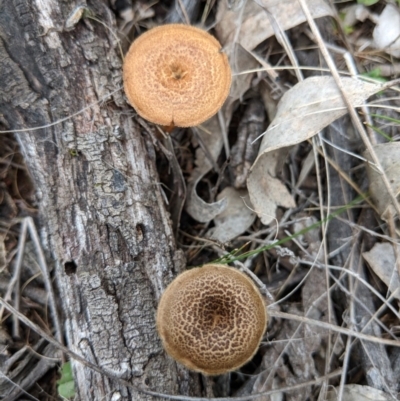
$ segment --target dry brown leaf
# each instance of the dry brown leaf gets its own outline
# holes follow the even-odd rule
[[[224,211],[214,218],[215,227],[212,228],[208,231],[207,236],[224,243],[230,241],[243,233],[251,227],[257,215],[251,210],[251,204],[246,190],[238,190],[232,187],[227,187],[218,195],[217,199],[226,199],[227,203],[227,206]]]
[[[297,84],[284,94],[278,106],[277,114],[264,135],[259,153],[259,158],[265,152],[299,143],[310,138],[334,121],[347,113],[347,109],[334,79],[328,76],[309,77]],[[348,77],[341,79],[349,100],[354,107],[360,106],[369,97],[381,89],[379,84],[371,83]]]
[[[394,251],[393,244],[385,242],[386,243],[377,243],[370,251],[362,253],[362,255],[376,275],[386,284],[391,293],[395,293],[394,296],[398,299],[400,299],[400,281],[399,274],[396,267],[396,256]],[[398,251],[400,254],[400,246],[398,246]]]
[[[273,28],[268,17],[267,10],[273,17],[282,30],[287,30],[307,21],[300,5],[297,0],[259,0],[263,7],[259,5],[254,1],[249,1],[245,2],[245,8],[242,15],[241,9],[230,8],[227,1],[220,1],[216,17],[217,21],[216,29],[219,39],[224,46],[235,42],[236,37],[239,44],[248,50],[252,50],[259,44],[268,38],[274,35]],[[314,18],[318,18],[326,16],[333,16],[334,14],[328,3],[322,0],[308,0],[309,7]]]
[[[379,144],[374,146],[374,150],[379,160],[391,186],[392,190],[396,197],[399,197],[400,193],[400,142],[388,142],[390,143]],[[387,220],[391,217],[389,216],[395,214],[394,206],[392,204],[391,198],[382,179],[382,175],[373,164],[367,164],[367,171],[370,183],[369,190],[382,219]],[[371,160],[368,150],[364,154],[366,159]]]
[[[255,211],[264,225],[270,224],[274,220],[277,207],[282,206],[286,208],[292,208],[296,206],[295,201],[286,187],[276,176],[276,172],[279,171],[278,164],[279,159],[283,159],[282,153],[287,154],[280,150],[263,155],[265,156],[259,159],[258,165],[252,167],[247,182],[247,186],[250,198]]]
[[[389,54],[395,57],[400,57],[400,12],[399,7],[397,7],[393,4],[387,4],[386,6],[378,18],[378,21],[373,32],[374,44],[378,49],[382,49]]]
[[[341,15],[343,15],[343,18],[341,22],[343,28],[345,29],[349,27],[353,27],[358,21],[363,22],[370,16],[370,12],[368,8],[362,4],[352,4],[347,7],[341,8]]]
[[[5,243],[6,236],[3,234],[1,234],[0,237],[0,271],[3,272],[7,265],[7,251]]]

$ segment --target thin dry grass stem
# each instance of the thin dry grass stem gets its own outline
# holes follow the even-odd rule
[[[60,358],[54,358],[43,355],[34,350],[32,347],[28,346],[26,346],[25,349],[30,350],[28,351],[35,355],[40,359],[43,359],[56,362],[60,362]]]
[[[380,84],[381,90],[382,91],[383,91],[390,88],[391,89],[397,92],[400,92],[400,88],[399,88],[395,86],[400,85],[400,78],[398,78],[390,81],[386,82]],[[363,76],[363,80],[364,79],[371,82],[376,83],[376,80],[372,78],[370,78]]]
[[[260,64],[261,64],[264,70],[269,77],[274,81],[279,79],[279,74],[277,73],[276,72],[275,68],[262,58],[256,53],[243,47],[243,49],[247,52]],[[241,75],[240,73],[236,74],[233,74],[234,76]]]
[[[314,160],[315,168],[317,177],[318,197],[320,205],[320,214],[322,222],[321,230],[322,234],[322,239],[317,256],[314,258],[317,259],[322,248],[324,251],[323,255],[325,260],[326,265],[328,262],[327,257],[328,253],[326,237],[327,230],[329,225],[329,221],[325,221],[324,198],[323,186],[321,180],[321,176],[318,155],[319,147],[315,138],[322,138],[321,133],[318,133],[318,137],[314,136],[312,142],[313,142]],[[320,141],[325,165],[325,176],[327,184],[327,215],[330,215],[330,202],[331,198],[329,169],[329,165],[326,156],[326,151],[322,141]],[[329,272],[326,268],[325,273],[326,292],[328,312],[328,322],[331,323],[332,319],[331,310],[332,312],[332,305],[329,288]],[[329,372],[329,366],[331,351],[331,332],[329,332],[326,347],[325,370],[325,374]],[[324,382],[319,394],[318,401],[325,397],[328,383]]]
[[[285,339],[277,340],[269,340],[261,342],[261,345],[266,346],[270,346],[276,344],[285,344],[289,342],[290,341],[304,341],[305,339],[304,335],[300,337],[296,338]],[[307,337],[308,338],[313,338],[320,339],[320,333],[308,336]]]
[[[211,9],[212,9],[213,5],[211,5],[211,2],[215,1],[213,0],[207,0],[205,5],[201,19],[201,24],[203,27],[205,23]]]
[[[181,10],[185,20],[186,25],[190,25],[190,19],[188,15],[187,11],[183,3],[182,4],[182,0],[178,0],[179,6]]]
[[[367,162],[367,159],[361,156],[360,155],[343,148],[333,143],[327,139],[322,137],[321,136],[321,141],[338,150],[349,155],[362,161],[363,162]]]
[[[328,51],[322,38],[318,28],[314,21],[308,6],[305,0],[298,0],[306,17],[311,30],[314,35],[319,46],[322,54],[342,95],[342,96],[352,120],[369,152],[374,163],[375,163],[382,175],[382,179],[398,215],[400,216],[400,206],[390,184],[382,166],[367,135],[363,126],[353,106],[348,98],[337,70],[335,64]]]
[[[8,369],[20,359],[21,355],[22,355],[26,352],[27,348],[27,347],[25,344],[23,347],[10,356],[5,363],[6,370],[7,369]]]
[[[255,260],[257,257],[257,255],[252,255],[243,262],[242,262],[246,269],[252,270],[251,269],[251,268],[254,264]],[[254,243],[250,241],[251,242],[245,242],[250,244],[250,250],[252,250],[256,249],[257,245]]]
[[[195,236],[188,233],[184,231],[180,230],[179,233],[184,236],[194,241],[201,242],[205,243],[207,245],[196,245],[192,244],[185,247],[189,248],[194,247],[192,248],[200,247],[204,249],[205,246],[213,246],[220,247],[221,245],[219,242],[213,239],[199,236]]]
[[[355,235],[352,236],[347,238],[345,242],[343,242],[343,244],[334,250],[331,251],[328,256],[330,258],[332,258],[336,256],[341,254],[343,250],[344,250],[353,243],[353,238]]]
[[[299,66],[295,67],[291,66],[271,66],[270,68],[262,67],[246,70],[239,72],[237,72],[232,74],[233,77],[237,76],[250,74],[260,72],[266,72],[270,69],[274,71],[281,71],[298,69],[298,70],[318,72],[329,72],[331,71],[327,68],[321,67]],[[340,75],[346,76],[350,76],[350,73],[346,71],[338,71]]]
[[[270,307],[273,307],[282,303],[291,297],[294,293],[300,289],[303,284],[312,273],[312,272],[314,268],[315,264],[311,263],[309,270],[307,272],[297,285],[287,294],[282,298],[270,305]],[[294,270],[296,269],[293,269],[288,278],[286,281],[288,281],[294,274]],[[282,291],[282,288],[281,288],[276,297],[277,299]],[[318,258],[314,258],[314,262],[316,262]],[[285,282],[282,286],[283,287],[285,286]],[[295,241],[295,238],[291,239]],[[298,243],[297,241],[294,243]]]
[[[224,245],[218,241],[213,239],[207,238],[203,238],[208,228],[208,224],[207,223],[199,233],[198,236],[193,236],[187,233],[180,230],[181,233],[188,238],[192,239],[195,241],[204,243],[204,245],[198,245],[190,244],[187,248],[194,251],[192,253],[188,252],[187,259],[187,264],[190,265],[191,261],[199,255],[201,251],[209,247],[215,251],[218,255],[220,249],[224,249]]]
[[[302,252],[313,260],[314,259],[318,259],[319,253],[321,251],[321,247],[319,247],[319,249],[318,253],[315,257],[311,257],[307,250],[301,243],[297,238],[293,238],[292,241]],[[289,231],[285,230],[285,234],[289,236],[291,234]]]
[[[6,301],[10,300],[14,290],[14,301],[16,309],[19,311],[20,307],[20,277],[25,246],[27,230],[27,222],[23,221],[21,225],[20,235],[18,240],[17,253],[14,270],[14,274],[9,284],[9,286],[6,292],[5,297]],[[13,323],[13,328],[12,330],[15,337],[19,338],[19,320],[17,323],[14,316]],[[0,311],[0,320],[2,320],[4,310],[3,306]]]
[[[398,96],[394,96],[392,97],[386,97],[374,99],[368,102],[368,105],[371,107],[375,106],[375,105],[383,102],[398,101],[400,100],[400,97]],[[388,107],[394,107],[389,105]],[[400,119],[399,122],[400,124]],[[394,87],[393,89],[395,89]]]
[[[344,387],[345,386],[348,372],[349,363],[351,351],[351,341],[352,337],[348,335],[346,342],[345,350],[342,365],[342,374],[341,374],[339,386],[337,394],[337,401],[342,401],[343,399]]]
[[[357,291],[359,291],[359,281],[355,278],[349,275],[348,284],[348,289],[343,285],[340,280],[344,274],[341,273],[340,279],[335,281],[339,288],[346,293],[349,299],[349,309],[350,323],[351,327],[357,327],[356,318],[355,301],[371,316],[374,314],[357,298]],[[355,265],[354,256],[355,252],[357,252],[355,248],[357,241],[355,240],[351,249],[349,256],[347,267],[350,271],[354,271],[361,276],[360,269],[361,271],[362,267],[358,262],[358,272],[354,268],[354,263]]]
[[[229,144],[227,128],[225,119],[223,114],[222,109],[220,109],[217,114],[219,124],[221,129],[221,133],[223,138],[224,148],[226,156],[226,160],[230,158],[230,148]]]
[[[389,230],[389,234],[392,240],[391,242],[396,260],[396,268],[399,275],[400,275],[400,252],[398,244],[395,241],[397,237],[395,219],[395,215],[393,214],[391,209],[389,207],[388,214],[388,219],[387,221]]]
[[[395,244],[400,245],[400,242],[397,238],[393,238],[387,235],[380,234],[356,223],[352,222],[349,221],[344,219],[337,215],[337,219],[349,225],[349,226],[358,230],[363,231],[374,237],[380,238],[393,244]]]
[[[393,105],[381,105],[374,103],[367,103],[367,105],[371,106],[371,107],[383,109],[390,110],[394,111],[399,113],[400,112],[400,108],[392,106]]]
[[[296,276],[297,270],[297,266],[299,265],[295,265],[293,269],[292,269],[287,277],[280,287],[276,295],[276,298],[280,300],[276,301],[275,301],[273,305],[277,305],[283,302],[288,299],[297,291],[298,291],[306,280],[311,274],[312,267],[310,270],[301,280],[287,295],[282,298],[280,298],[282,294],[286,289],[288,285],[292,282],[292,278]]]
[[[327,198],[328,202],[327,209],[327,214],[330,215],[330,196],[329,173],[328,175],[329,166],[325,149],[323,146],[322,137],[320,133],[318,133],[318,137],[314,136],[309,142],[312,142],[314,158],[314,162],[317,179],[317,183],[319,204],[319,212],[321,217],[322,223],[321,229],[322,233],[322,240],[317,255],[314,260],[316,260],[322,249],[324,250],[323,254],[325,259],[325,263],[327,263],[327,256],[328,254],[326,240],[326,234],[329,223],[329,221],[325,221],[325,210],[323,198],[323,193],[320,170],[318,155],[319,152],[324,158],[327,186]],[[325,280],[327,287],[325,293],[327,298],[328,312],[328,321],[331,322],[331,312],[332,308],[331,303],[330,292],[328,287],[329,283],[329,273],[326,268],[326,280]],[[325,364],[325,374],[329,371],[331,350],[331,334],[329,331],[328,336]],[[319,393],[318,400],[325,398],[327,387],[327,382],[323,382],[321,390]],[[300,284],[302,284],[309,275],[315,266],[312,264],[310,270],[303,279]],[[300,247],[303,248],[299,242],[295,239],[292,240]],[[316,138],[320,138],[321,150]]]
[[[368,107],[365,105],[361,107],[362,112],[363,112],[366,119],[367,124],[367,130],[369,138],[372,144],[375,145],[377,142],[375,133],[372,128],[369,127],[373,125],[373,123]],[[354,61],[354,59],[352,55],[348,52],[346,52],[343,56],[347,66],[352,76],[353,77],[357,77],[358,75],[357,67]]]
[[[99,100],[83,108],[75,113],[71,114],[68,116],[46,125],[39,126],[21,129],[13,130],[8,130],[0,131],[0,134],[14,133],[33,132],[39,130],[44,129],[60,124],[73,118],[96,106],[104,101],[116,93],[122,90],[122,86],[117,89],[100,98]]]
[[[89,14],[84,17],[87,18],[97,22],[107,29],[112,35],[116,41],[120,54],[122,62],[124,59],[124,54],[122,50],[121,41],[118,36],[116,32],[108,25],[104,22],[97,18]]]
[[[272,302],[274,301],[274,297],[272,295],[268,290],[265,284],[260,280],[256,274],[255,274],[248,268],[244,264],[239,261],[235,261],[234,264],[240,267],[237,269],[239,270],[246,273],[246,274],[252,278],[252,279],[257,285],[262,293]]]

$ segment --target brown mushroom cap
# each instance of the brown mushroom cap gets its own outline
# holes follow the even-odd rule
[[[167,288],[161,298],[157,313],[157,328],[167,353],[191,370],[201,372],[207,375],[217,375],[237,369],[250,360],[257,350],[266,328],[267,316],[264,302],[257,287],[246,275],[232,268],[222,265],[211,264],[189,270],[178,276]]]
[[[231,82],[231,72],[227,57],[221,50],[221,46],[215,38],[203,30],[191,26],[176,24],[170,24],[154,28],[143,34],[133,42],[125,58],[123,69],[124,89],[130,103],[142,117],[154,123],[166,126],[175,126],[186,127],[198,125],[214,115],[222,105],[228,96]]]

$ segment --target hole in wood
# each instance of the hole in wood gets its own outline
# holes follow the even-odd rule
[[[70,276],[71,275],[76,273],[77,267],[76,263],[73,261],[69,261],[64,264],[65,273]]]

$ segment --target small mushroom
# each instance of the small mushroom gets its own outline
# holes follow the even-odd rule
[[[266,328],[267,316],[265,305],[261,294],[251,279],[239,271],[223,265],[211,264],[189,270],[179,275],[167,288],[161,298],[157,313],[157,328],[164,347],[169,355],[190,369],[208,375],[217,375],[238,369],[252,358],[257,350]]]
[[[229,94],[231,82],[231,72],[227,57],[221,50],[221,45],[215,38],[203,30],[192,26],[177,24],[169,24],[154,28],[143,34],[133,42],[125,58],[123,69],[124,89],[129,101],[140,116],[154,123],[165,126],[188,127],[198,125],[214,115],[219,110]]]

